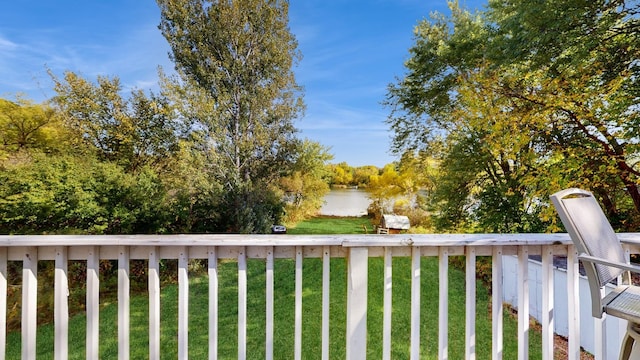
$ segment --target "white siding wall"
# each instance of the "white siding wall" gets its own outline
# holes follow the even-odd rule
[[[580,276],[580,330],[581,346],[587,351],[593,354],[595,350],[595,335],[594,319],[591,313],[591,301],[588,282],[585,276]],[[567,274],[567,270],[559,268],[554,268],[554,299],[555,333],[567,337],[568,331]],[[531,259],[528,266],[530,293],[530,315],[539,321],[542,317],[542,267],[540,262]],[[516,309],[518,304],[517,287],[518,283],[517,274],[518,260],[516,256],[503,256],[503,301]],[[626,331],[626,321],[609,316],[606,321],[607,347],[607,359],[617,359],[623,337]],[[614,288],[609,286],[608,290]]]

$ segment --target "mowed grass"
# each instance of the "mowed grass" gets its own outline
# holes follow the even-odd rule
[[[290,227],[287,234],[298,235],[323,234],[364,234],[366,227],[366,232],[371,233],[373,232],[373,226],[370,219],[366,217],[316,217],[298,224],[294,227]]]
[[[295,262],[290,259],[277,259],[274,271],[275,292],[274,359],[289,359],[294,357],[295,289]],[[322,263],[320,259],[305,259],[303,263],[303,329],[302,350],[304,359],[321,359]],[[222,260],[219,264],[219,359],[237,359],[238,338],[237,285],[237,262]],[[395,257],[393,264],[392,358],[409,359],[411,262],[409,258]],[[247,359],[265,359],[265,261],[251,258],[248,262],[248,298]],[[438,258],[427,257],[421,260],[421,359],[436,359],[438,351]],[[189,318],[189,359],[205,359],[208,355],[208,280],[206,276],[194,275],[190,281]],[[345,359],[346,280],[346,261],[341,258],[332,258],[331,263],[330,316],[330,358]],[[369,262],[368,345],[368,358],[380,358],[382,354],[383,277],[384,265],[381,258],[371,258]],[[464,272],[450,266],[449,274],[449,359],[464,359],[465,293]],[[162,359],[175,359],[177,355],[178,288],[175,284],[161,289],[161,315]],[[131,359],[148,359],[148,298],[143,294],[131,297]],[[490,296],[484,285],[477,283],[476,340],[477,358],[482,359],[491,358]],[[100,313],[100,357],[104,359],[117,358],[117,303],[105,304]],[[363,233],[362,223],[369,220],[362,218],[340,219],[327,218],[325,225],[323,219],[314,219],[289,230],[291,234],[308,229],[327,227],[324,233]],[[72,317],[70,324],[69,359],[85,359],[86,318],[82,315]],[[38,328],[37,359],[53,359],[54,327],[50,324]],[[505,313],[504,359],[517,358],[517,324],[513,316]],[[20,332],[9,333],[7,359],[20,359]],[[530,336],[530,359],[540,359],[540,334],[531,331]]]

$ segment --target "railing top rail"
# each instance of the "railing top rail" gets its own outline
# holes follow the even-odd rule
[[[524,234],[412,234],[390,235],[379,235],[366,238],[361,237],[357,237],[346,239],[342,245],[346,247],[369,246],[480,246],[499,246],[522,245],[567,245],[571,243],[568,234],[562,233],[551,234],[535,233],[528,233]]]
[[[0,246],[56,246],[60,245],[69,246],[116,246],[120,245],[125,246],[316,246],[320,245],[339,246],[344,242],[347,235],[307,235],[303,236],[291,235],[285,235],[215,234],[181,234],[179,235],[0,235]]]
[[[389,235],[253,235],[227,234],[192,234],[170,235],[0,235],[0,247],[31,246],[276,246],[325,246],[366,247],[451,246],[506,246],[529,245],[567,245],[572,244],[567,233],[548,234],[544,233],[522,233],[520,234],[411,234]],[[619,237],[621,241],[630,245],[640,245],[640,233],[620,233]]]

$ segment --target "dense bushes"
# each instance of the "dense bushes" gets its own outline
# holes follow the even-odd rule
[[[239,193],[221,193],[214,188],[207,192],[190,193],[185,187],[175,187],[178,183],[170,183],[152,168],[146,167],[135,173],[128,173],[120,166],[113,163],[95,161],[89,157],[55,156],[36,154],[27,161],[6,165],[0,176],[0,233],[11,234],[61,233],[122,234],[197,232],[239,232],[244,233],[267,232],[275,220],[281,219],[283,212],[283,202],[274,192],[262,187],[248,188]],[[246,224],[242,228],[235,224]]]
[[[53,157],[39,154],[33,156],[32,161],[6,166],[0,175],[0,233],[42,233],[46,232],[107,234],[114,233],[144,233],[161,231],[167,216],[163,212],[162,204],[166,193],[157,175],[148,169],[136,174],[127,174],[119,166],[106,162],[94,162],[87,158],[68,156]]]

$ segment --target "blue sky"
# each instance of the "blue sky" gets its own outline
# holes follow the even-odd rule
[[[387,85],[403,74],[403,65],[413,41],[413,29],[419,20],[427,18],[432,11],[448,13],[446,0],[292,0],[290,4],[290,28],[297,38],[303,59],[295,70],[298,83],[305,88],[306,114],[296,124],[302,136],[329,146],[336,162],[345,161],[353,166],[371,165],[382,166],[395,160],[389,151],[391,133],[384,121],[390,112],[380,104],[385,98]],[[91,80],[99,75],[118,76],[126,89],[157,90],[157,67],[161,66],[168,71],[174,67],[168,57],[168,46],[157,28],[160,13],[154,0],[71,1],[67,0],[39,1],[10,1],[4,4],[0,13],[0,97],[12,99],[16,93],[24,93],[28,99],[40,102],[54,95],[46,67],[59,76],[66,70],[74,71]],[[487,2],[480,0],[460,0],[461,5],[472,8],[481,7]]]

